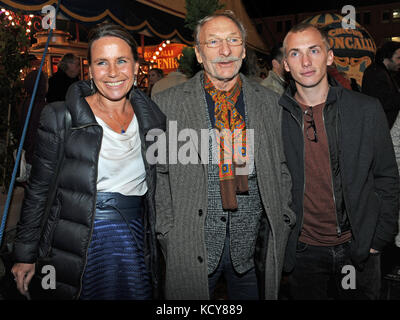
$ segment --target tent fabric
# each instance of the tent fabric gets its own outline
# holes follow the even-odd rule
[[[110,19],[131,31],[139,33],[149,34],[164,39],[172,39],[176,38],[186,44],[193,45],[193,38],[191,30],[185,28],[186,4],[186,0],[99,0],[93,1],[71,0],[62,0],[60,6],[60,10],[62,14],[73,21],[88,24],[95,24]],[[238,18],[242,21],[246,28],[248,33],[247,43],[248,47],[263,53],[267,53],[267,48],[265,43],[257,32],[243,5],[241,0],[220,0],[220,3],[225,5],[223,10],[232,10]],[[56,8],[57,0],[0,0],[0,5],[8,8],[12,10],[20,10],[31,13],[41,13],[42,8],[46,5],[52,5]]]
[[[80,0],[62,0],[60,6],[60,10],[62,14],[71,20],[86,24],[96,24],[108,19],[112,20],[130,31],[148,33],[156,37],[163,39],[170,39],[177,38],[184,43],[189,44],[193,43],[192,31],[184,27],[184,18],[179,17],[147,5],[137,1],[133,4],[131,0],[116,0],[112,1],[106,0],[96,0],[94,5],[90,5]],[[13,10],[20,10],[26,12],[40,14],[43,7],[47,5],[52,5],[56,8],[57,0],[1,0],[0,5]]]

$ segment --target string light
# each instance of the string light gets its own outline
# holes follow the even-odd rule
[[[159,45],[157,50],[153,53],[152,59],[150,59],[150,63],[152,64],[156,63],[157,58],[163,50],[167,45],[168,44],[170,44],[170,40],[165,40],[167,41],[164,41]]]
[[[17,26],[24,25],[24,21],[26,24],[26,34],[30,34],[32,32],[32,28],[33,24],[31,20],[35,17],[33,14],[25,15],[20,16],[11,11],[9,11],[3,8],[1,8],[0,13],[4,13],[6,19],[8,19],[10,24],[9,25],[14,27]]]

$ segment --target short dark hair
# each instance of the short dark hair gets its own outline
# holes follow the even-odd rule
[[[271,61],[275,59],[276,60],[280,62],[281,62],[282,58],[283,58],[283,54],[282,50],[283,44],[280,42],[271,48],[270,55]]]
[[[66,53],[62,58],[58,64],[57,67],[63,71],[66,72],[68,69],[68,64],[72,63],[76,60],[74,59],[78,59],[79,58],[72,53]]]
[[[130,47],[135,61],[138,61],[137,43],[131,34],[125,29],[117,25],[109,23],[103,23],[98,25],[93,29],[89,32],[88,39],[88,59],[89,65],[91,62],[91,49],[93,42],[101,38],[106,37],[116,37],[121,39],[125,41]]]
[[[153,68],[149,71],[156,71],[161,78],[164,76],[164,73],[162,69],[157,68]]]
[[[329,41],[329,37],[326,31],[319,27],[309,23],[306,23],[302,22],[292,27],[284,38],[283,45],[284,56],[286,56],[286,53],[287,37],[289,33],[296,33],[304,31],[308,29],[314,29],[319,32],[328,51],[331,49]]]
[[[393,56],[396,50],[400,49],[400,42],[390,41],[388,41],[385,43],[377,50],[375,60],[377,63],[382,64],[385,58],[386,59],[392,59]]]

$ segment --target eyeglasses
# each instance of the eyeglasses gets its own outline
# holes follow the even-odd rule
[[[221,46],[223,41],[225,40],[229,46],[240,46],[243,44],[243,40],[241,38],[237,37],[231,37],[233,38],[227,37],[229,38],[222,39],[218,38],[209,40],[200,44],[204,44],[209,48],[217,48]]]
[[[308,107],[304,112],[304,117],[305,121],[309,124],[307,128],[306,129],[306,135],[308,139],[309,140],[313,142],[318,142],[317,133],[315,122],[313,116],[313,112],[312,107]]]

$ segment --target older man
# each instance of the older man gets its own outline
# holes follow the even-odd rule
[[[166,263],[166,280],[165,287],[166,299],[208,299],[213,297],[215,287],[221,276],[225,277],[229,299],[277,299],[285,246],[289,231],[294,222],[294,213],[289,209],[291,181],[287,169],[283,152],[280,123],[281,111],[277,104],[278,96],[270,90],[250,81],[239,72],[246,53],[245,49],[246,33],[242,25],[230,12],[206,17],[199,22],[195,32],[197,60],[205,69],[186,82],[162,92],[153,98],[168,117],[169,164],[159,164],[158,169],[156,200],[157,210],[157,231]],[[229,154],[228,140],[235,128],[243,133],[240,145],[233,143],[233,161],[228,161],[223,155],[218,162],[213,161],[215,154]],[[188,165],[179,160],[184,147],[188,151],[195,150],[196,155]],[[200,150],[198,141],[204,141],[204,132],[211,132]],[[235,155],[239,151],[247,162],[243,164]],[[177,136],[180,144],[176,145],[170,144]],[[189,132],[189,138],[182,139],[183,132]],[[178,158],[171,162],[177,152]],[[231,134],[223,135],[226,130]],[[209,143],[209,139],[218,143]]]

